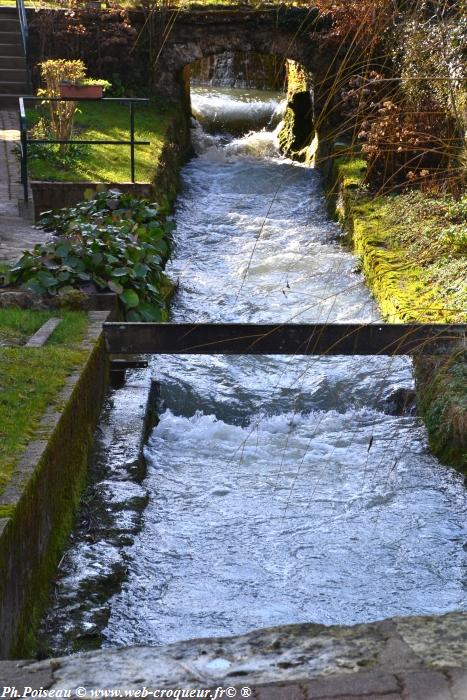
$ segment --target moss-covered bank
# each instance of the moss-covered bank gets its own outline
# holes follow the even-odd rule
[[[14,470],[0,497],[0,657],[27,655],[33,649],[35,629],[47,597],[49,584],[72,524],[86,472],[86,462],[107,382],[107,358],[100,335],[103,312],[94,312],[91,316],[87,337],[80,347],[81,364],[68,378],[54,405],[47,410],[39,424],[34,437],[15,466]]]
[[[433,230],[433,239],[438,247],[430,257],[427,252],[430,241],[430,223],[433,217],[434,204],[418,211],[423,230],[416,238],[425,235],[424,250],[410,238],[410,215],[404,212],[404,205],[415,206],[414,195],[372,196],[362,186],[366,165],[360,158],[335,160],[333,181],[328,189],[331,208],[343,224],[348,233],[348,242],[359,257],[366,280],[386,320],[390,322],[466,323],[466,312],[465,274],[467,265],[462,247],[458,247],[455,242],[462,235],[463,225],[461,221],[456,234],[456,225],[446,220],[447,237],[446,248],[451,254],[440,255],[439,241],[444,235],[438,224]],[[427,427],[431,449],[444,462],[465,470],[467,466],[467,373],[464,353],[459,352],[451,357],[417,357],[414,362],[416,378],[418,407]]]

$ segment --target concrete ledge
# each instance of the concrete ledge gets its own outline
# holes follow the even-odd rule
[[[455,612],[439,617],[400,618],[350,627],[326,626],[313,624],[291,625],[255,631],[246,635],[227,638],[192,640],[155,648],[147,647],[109,649],[40,662],[0,662],[0,684],[11,687],[20,677],[22,685],[70,692],[70,697],[91,697],[95,689],[127,691],[173,689],[196,689],[237,688],[237,697],[252,697],[261,700],[299,700],[333,698],[371,698],[375,700],[464,700],[467,696],[467,613]],[[173,693],[154,697],[197,697]],[[251,689],[251,695],[241,694],[244,687]]]
[[[71,206],[83,201],[88,193],[94,193],[98,190],[107,189],[117,189],[123,192],[129,192],[135,195],[151,199],[154,197],[154,189],[152,185],[148,183],[114,183],[70,182],[38,181],[34,180],[30,182],[32,191],[34,206],[34,220],[37,221],[41,213],[48,210]]]
[[[90,312],[88,333],[80,348],[87,354],[84,364],[69,377],[56,402],[44,415],[32,441],[19,461],[11,478],[0,497],[0,510],[5,517],[0,521],[0,657],[27,654],[33,645],[35,626],[47,597],[50,579],[69,531],[78,502],[86,470],[86,461],[107,384],[107,358],[102,339],[102,324],[107,317],[107,312]]]

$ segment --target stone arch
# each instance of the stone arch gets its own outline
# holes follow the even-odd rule
[[[318,112],[320,150],[324,153],[330,148],[330,143],[327,111],[330,103],[328,97],[331,86],[327,75],[336,55],[328,53],[326,43],[321,40],[320,32],[330,27],[324,23],[320,23],[319,11],[306,11],[299,16],[283,11],[272,9],[257,11],[244,8],[212,11],[196,9],[179,13],[173,23],[158,56],[154,73],[156,90],[170,99],[183,105],[188,115],[190,109],[189,92],[189,73],[187,67],[201,58],[229,51],[237,51],[279,56],[302,66],[313,75],[319,88],[315,93],[315,117]],[[308,17],[313,26],[313,32],[304,31],[303,17]]]
[[[157,64],[154,69],[155,87],[158,92],[178,102],[185,100],[186,67],[205,57],[231,51],[277,56],[284,60],[290,60],[302,65],[313,74],[320,73],[326,70],[328,58],[323,52],[319,42],[316,38],[312,40],[309,35],[302,35],[297,29],[301,25],[278,21],[278,13],[274,9],[261,12],[243,9],[236,11],[206,11],[194,10],[181,13],[173,24],[157,59]]]

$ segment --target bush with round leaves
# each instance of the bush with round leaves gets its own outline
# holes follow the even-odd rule
[[[76,288],[88,294],[112,291],[118,295],[125,318],[130,321],[165,321],[168,316],[168,300],[173,286],[163,272],[163,265],[169,254],[173,225],[161,212],[156,204],[115,190],[108,190],[98,194],[95,199],[62,210],[46,212],[41,219],[40,226],[47,231],[53,232],[55,238],[49,243],[36,245],[32,251],[25,252],[19,260],[4,276],[3,284],[22,288],[43,296],[59,297]]]

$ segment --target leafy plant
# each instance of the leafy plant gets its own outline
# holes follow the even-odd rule
[[[40,64],[41,77],[46,87],[38,91],[38,95],[50,98],[60,97],[60,82],[67,81],[75,83],[85,79],[86,69],[82,60],[76,60],[54,59],[45,61]],[[50,130],[55,139],[67,141],[71,138],[74,119],[77,108],[75,101],[55,102],[44,103],[49,107]],[[69,145],[65,143],[59,145],[61,154],[65,154]]]
[[[4,283],[30,290],[39,295],[59,297],[75,289],[88,293],[111,291],[117,293],[126,319],[132,321],[160,321],[168,319],[167,298],[171,291],[171,284],[163,273],[162,268],[170,250],[172,223],[164,218],[156,204],[115,190],[108,190],[98,194],[95,199],[55,212],[46,212],[39,223],[45,230],[54,232],[56,236],[52,243],[36,245],[31,252],[25,252],[16,265],[8,271],[4,278]]]
[[[112,97],[123,97],[125,94],[125,87],[122,81],[121,77],[119,73],[113,73],[112,78],[111,87],[107,91],[108,95]]]
[[[104,79],[89,78],[85,78],[85,79],[78,82],[77,84],[81,86],[101,86],[104,92],[111,88],[111,83]]]

